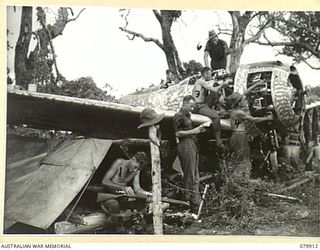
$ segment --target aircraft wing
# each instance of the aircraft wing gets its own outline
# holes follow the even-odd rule
[[[306,108],[307,110],[320,107],[320,101],[316,101],[318,102],[314,102],[306,105]]]
[[[82,135],[91,137],[108,139],[131,138],[147,138],[148,129],[142,129],[138,130],[137,127],[140,123],[140,113],[146,107],[136,107],[124,104],[100,101],[49,94],[12,89],[8,89],[7,96],[7,125],[20,125],[25,124],[33,128],[63,130],[76,132]],[[174,137],[172,122],[175,111],[165,111],[155,109],[157,113],[165,113],[165,116],[161,124],[162,139],[169,139]],[[195,125],[210,121],[207,117],[200,115],[192,115],[192,119]],[[231,127],[228,121],[222,121],[222,126],[225,130]]]

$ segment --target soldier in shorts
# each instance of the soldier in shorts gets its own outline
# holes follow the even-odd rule
[[[126,194],[128,197],[137,195],[143,198],[143,197],[147,198],[152,196],[152,193],[146,191],[141,188],[140,183],[140,172],[143,167],[147,161],[147,155],[143,152],[137,152],[131,159],[127,160],[123,159],[119,159],[115,160],[111,167],[107,172],[102,181],[102,184],[107,187],[110,191],[110,193],[98,193],[97,202],[101,203],[101,207],[106,211],[113,213],[119,213],[122,207],[126,208],[127,203],[126,200],[128,199],[121,199],[115,198],[111,195],[113,194],[121,192]]]
[[[221,138],[221,129],[220,118],[218,112],[210,108],[206,102],[206,98],[208,95],[208,91],[217,92],[222,88],[232,82],[232,80],[228,79],[221,84],[220,86],[214,87],[213,86],[216,81],[212,80],[212,70],[208,67],[204,67],[201,71],[201,78],[197,80],[192,91],[192,95],[196,101],[195,108],[194,112],[208,117],[212,120],[213,128],[217,142],[217,146],[224,149],[224,147]]]
[[[242,110],[246,107],[246,101],[245,96],[238,93],[234,93],[227,97],[226,100],[228,104],[231,108],[230,120],[232,132],[232,135],[230,139],[230,153],[232,157],[236,164],[243,168],[247,169],[249,171],[242,171],[248,179],[250,175],[250,147],[248,141],[247,134],[246,125],[245,121],[255,122],[254,123],[272,120],[273,119],[272,115],[265,117],[253,117]]]

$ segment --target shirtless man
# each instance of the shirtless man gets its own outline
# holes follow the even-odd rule
[[[221,138],[221,129],[220,118],[218,112],[210,108],[206,102],[206,98],[208,94],[208,91],[218,92],[221,88],[229,84],[233,80],[228,79],[218,86],[213,88],[213,86],[216,81],[212,79],[212,70],[208,67],[204,67],[201,71],[201,78],[197,80],[192,91],[192,95],[196,102],[195,109],[195,113],[197,113],[208,117],[212,120],[213,128],[217,142],[217,147],[224,148]]]
[[[315,145],[310,149],[310,152],[307,158],[306,163],[307,164],[312,163],[312,169],[318,173],[320,172],[320,135],[317,136],[317,141]]]
[[[250,170],[250,149],[247,136],[247,131],[245,121],[248,121],[256,123],[260,122],[273,120],[272,115],[265,117],[253,117],[245,112],[243,109],[246,107],[246,101],[245,96],[238,93],[234,93],[227,97],[226,100],[231,108],[230,120],[232,132],[232,135],[230,139],[230,153],[233,157],[236,164],[245,167]],[[246,174],[250,174],[250,172],[246,170]]]
[[[141,188],[140,183],[140,172],[142,168],[146,165],[147,159],[147,155],[143,152],[137,152],[132,158],[128,160],[122,159],[118,159],[115,161],[107,172],[102,181],[102,184],[111,189],[111,191],[118,192],[124,192],[128,196],[139,196],[142,198],[147,198],[152,196],[152,193],[146,191]],[[97,202],[105,202],[101,205],[109,211],[115,213],[120,213],[120,203],[118,199],[112,196],[114,194],[106,193],[98,193]],[[132,182],[132,186],[130,185]]]

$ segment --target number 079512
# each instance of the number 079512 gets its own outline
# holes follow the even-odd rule
[[[302,249],[318,249],[319,248],[319,244],[301,244],[298,246]]]

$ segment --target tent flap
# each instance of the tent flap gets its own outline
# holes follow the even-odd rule
[[[5,219],[17,221],[37,227],[45,229],[49,227],[54,221],[65,209],[80,191],[102,161],[112,144],[111,140],[91,139],[79,139],[66,141],[58,148],[42,160],[42,163],[38,169],[26,179],[24,185],[20,185],[19,189],[12,192],[6,197],[5,212]],[[12,189],[15,185],[10,185]]]

